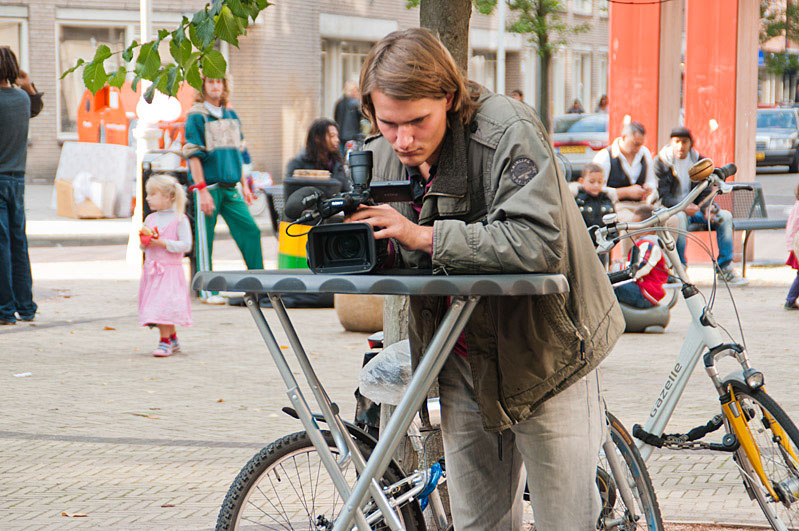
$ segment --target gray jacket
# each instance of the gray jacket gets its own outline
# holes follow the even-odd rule
[[[567,185],[557,169],[551,147],[540,122],[530,107],[506,97],[484,91],[479,98],[480,108],[466,130],[455,116],[450,116],[434,182],[424,199],[418,220],[411,204],[398,203],[391,205],[411,220],[434,227],[434,249],[432,255],[401,250],[400,257],[403,267],[432,268],[436,274],[491,274],[533,272],[565,274],[570,284],[570,293],[533,297],[484,297],[465,328],[468,356],[485,429],[496,432],[531,417],[536,408],[598,366],[623,332],[624,323],[618,303]],[[420,296],[411,298],[410,336],[415,365],[447,308],[442,298]],[[397,180],[406,178],[406,171],[387,141],[379,135],[366,141],[366,149],[374,151],[374,174],[378,179]]]

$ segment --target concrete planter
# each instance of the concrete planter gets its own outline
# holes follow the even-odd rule
[[[348,331],[372,333],[383,329],[383,297],[379,295],[341,294],[335,294],[335,308],[338,318],[344,329]]]

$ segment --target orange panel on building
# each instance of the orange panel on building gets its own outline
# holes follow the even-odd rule
[[[686,60],[684,86],[685,123],[692,131],[698,149],[718,166],[735,161],[736,109],[736,82],[738,27],[738,3],[726,0],[687,1],[686,12]]]
[[[630,3],[610,3],[609,27],[610,41],[608,90],[609,104],[609,133],[611,141],[620,134],[625,116],[629,115],[632,121],[641,122],[647,130],[647,147],[655,154],[657,149],[658,100],[659,94],[659,52],[661,11],[659,4],[646,0],[631,0]]]

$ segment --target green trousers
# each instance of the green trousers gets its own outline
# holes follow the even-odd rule
[[[209,270],[213,270],[211,259],[216,224],[218,215],[222,216],[229,228],[230,232],[242,255],[248,269],[263,269],[263,261],[260,230],[251,215],[246,204],[237,188],[224,188],[216,186],[208,189],[214,201],[215,209],[211,215],[205,215],[205,223]],[[198,269],[202,268],[198,260]]]

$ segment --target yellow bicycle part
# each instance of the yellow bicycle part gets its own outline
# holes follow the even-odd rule
[[[796,454],[788,436],[776,420],[765,410],[761,408],[761,410],[764,414],[769,424],[769,427],[774,435],[779,438],[779,443],[793,459],[795,463],[799,463],[799,459]]]
[[[722,403],[722,409],[746,456],[760,480],[774,500],[779,500],[780,498],[774,490],[769,479],[767,478],[763,467],[759,449],[752,436],[747,422],[740,404],[735,396],[731,384],[729,390],[731,400],[727,403]]]

